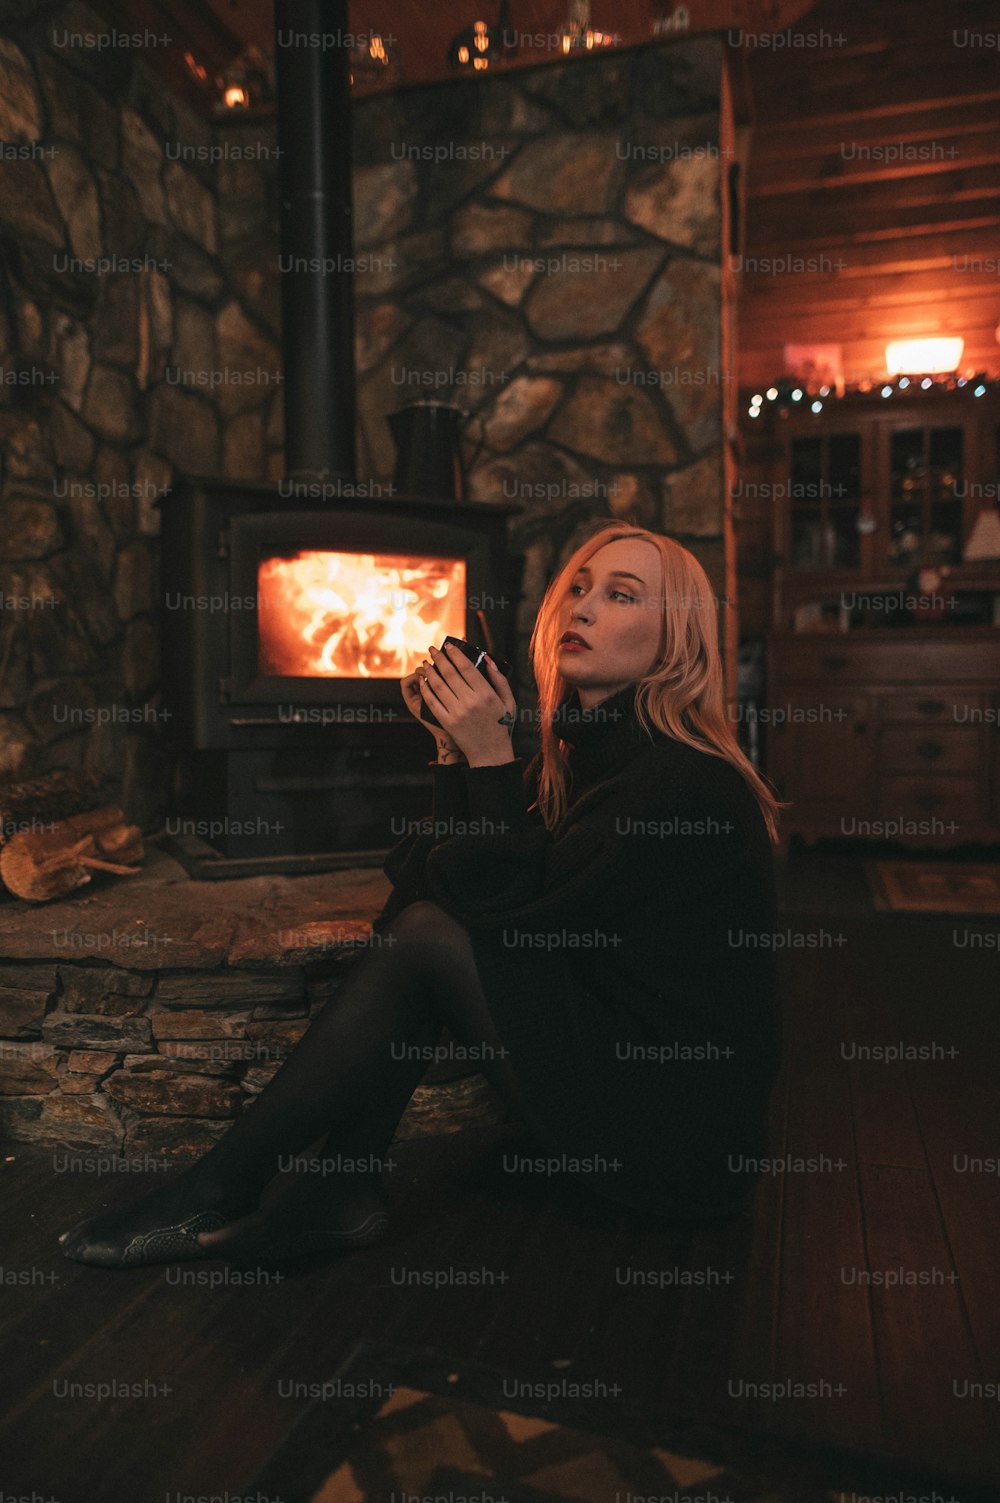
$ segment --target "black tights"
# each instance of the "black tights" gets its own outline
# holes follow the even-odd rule
[[[446,1025],[461,1044],[473,1048],[477,1067],[513,1107],[523,1123],[544,1141],[545,1136],[524,1099],[493,1022],[467,931],[436,903],[418,900],[405,908],[373,938],[372,948],[355,961],[337,995],[318,1013],[288,1059],[228,1133],[197,1164],[195,1171],[243,1199],[256,1198],[278,1170],[280,1157],[298,1154],[324,1135],[323,1155],[381,1159]]]

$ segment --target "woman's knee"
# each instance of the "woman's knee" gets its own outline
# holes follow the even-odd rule
[[[409,904],[386,926],[409,952],[419,951],[428,955],[447,953],[453,960],[457,951],[471,956],[471,949],[465,929],[435,901],[420,899]]]
[[[426,899],[420,899],[408,904],[393,918],[388,926],[398,934],[426,934],[431,936],[448,931],[454,927],[459,927],[454,919],[436,902]]]

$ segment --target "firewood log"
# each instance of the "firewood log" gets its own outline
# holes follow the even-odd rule
[[[140,827],[127,824],[123,812],[116,805],[106,806],[59,821],[49,831],[22,831],[11,838],[0,851],[0,879],[16,896],[35,902],[43,902],[64,896],[91,880],[91,870],[100,869],[123,875],[137,874],[142,866],[130,864],[143,861],[144,850]]]
[[[101,794],[101,783],[96,774],[87,774],[64,769],[57,770],[28,779],[0,781],[0,845],[22,831],[24,826],[31,827],[46,822],[61,820],[100,806],[107,798]]]

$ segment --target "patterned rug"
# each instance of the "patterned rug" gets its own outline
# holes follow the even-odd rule
[[[865,863],[865,870],[876,906],[880,909],[892,911],[1000,915],[1000,863],[976,863],[901,861],[873,861]]]
[[[845,1503],[845,1498],[933,1497],[964,1503],[995,1503],[996,1490],[970,1481],[918,1472],[900,1463],[641,1413],[592,1392],[603,1385],[575,1383],[557,1369],[545,1381],[527,1381],[480,1366],[450,1363],[435,1354],[361,1346],[329,1382],[265,1464],[238,1491],[290,1503],[655,1503]]]

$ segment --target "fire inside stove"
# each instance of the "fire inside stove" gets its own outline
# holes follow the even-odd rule
[[[258,565],[258,664],[261,675],[352,678],[400,678],[414,671],[426,656],[429,642],[439,647],[446,635],[464,636],[466,624],[466,565],[463,559],[305,550],[286,556],[269,556]]]

